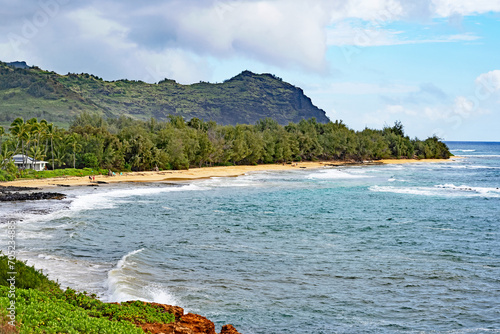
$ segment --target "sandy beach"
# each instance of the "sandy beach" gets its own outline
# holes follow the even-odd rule
[[[249,172],[262,171],[269,171],[288,170],[308,168],[322,168],[328,166],[334,166],[351,165],[344,162],[336,161],[323,161],[321,162],[302,162],[290,164],[241,165],[237,166],[208,167],[196,168],[192,168],[188,170],[173,170],[154,172],[156,171],[129,172],[114,176],[96,175],[96,183],[102,181],[107,183],[128,182],[156,182],[165,181],[169,182],[193,180],[214,177],[234,177],[242,175]],[[87,185],[91,184],[87,176],[81,177],[69,176],[67,177],[62,177],[42,179],[23,179],[7,182],[0,182],[0,186],[38,187],[43,188],[62,186],[74,186]],[[367,164],[396,164],[417,163],[440,162],[451,162],[455,157],[449,160],[437,159],[424,159],[420,160],[408,159],[389,159],[372,162],[367,162]]]

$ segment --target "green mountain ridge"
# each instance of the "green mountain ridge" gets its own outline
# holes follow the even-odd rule
[[[147,120],[153,117],[159,120],[167,120],[169,115],[182,116],[186,121],[195,117],[207,121],[211,120],[223,125],[254,124],[257,120],[269,117],[283,125],[303,119],[316,118],[318,122],[325,123],[329,121],[324,111],[316,107],[300,88],[292,85],[271,74],[255,74],[247,70],[222,83],[208,83],[204,82],[188,85],[179,84],[173,80],[166,79],[154,84],[131,80],[105,81],[94,75],[85,73],[61,75],[35,67],[20,66],[25,62],[6,63],[0,62],[0,123],[8,124],[18,117],[28,119],[32,117],[43,118],[60,126],[66,126],[78,115],[83,112],[97,113],[106,117],[126,116],[140,120]]]

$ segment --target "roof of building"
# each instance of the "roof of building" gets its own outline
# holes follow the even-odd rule
[[[28,156],[20,154],[19,154],[12,156],[12,160],[13,159],[15,164],[23,164],[25,161],[26,163],[27,164],[34,164],[35,162],[35,160],[32,158]],[[41,160],[37,160],[36,159],[36,164],[41,163],[48,163],[45,161]]]

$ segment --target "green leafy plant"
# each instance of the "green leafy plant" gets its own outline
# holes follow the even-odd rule
[[[0,255],[0,320],[0,329],[10,330],[6,324],[7,310],[11,301],[12,291],[7,280],[10,265],[14,266],[17,273],[15,281],[16,329],[20,333],[145,333],[136,325],[144,323],[170,323],[175,321],[174,315],[167,313],[161,307],[139,301],[128,302],[120,304],[105,303],[95,298],[95,294],[90,296],[85,293],[80,293],[70,289],[63,291],[59,288],[59,284],[50,280],[42,273],[18,260],[9,260],[7,256]]]

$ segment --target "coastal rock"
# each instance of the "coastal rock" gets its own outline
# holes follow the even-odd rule
[[[63,199],[67,196],[61,193],[43,192],[37,192],[27,193],[13,192],[15,193],[7,192],[3,192],[0,196],[0,201],[20,201],[35,200],[58,199]]]
[[[202,316],[195,314],[189,313],[183,316],[179,322],[181,326],[191,329],[195,334],[216,334],[215,329],[213,322]]]
[[[5,193],[15,191],[29,191],[40,190],[40,188],[32,187],[27,187],[9,186],[0,186],[0,193]]]
[[[215,331],[215,326],[213,322],[206,318],[200,315],[189,313],[185,315],[183,308],[164,304],[143,302],[145,304],[149,304],[162,309],[166,312],[174,315],[175,319],[175,323],[166,324],[156,323],[136,324],[140,327],[147,333],[156,334],[217,334]],[[224,325],[220,334],[241,334],[231,325]]]
[[[231,324],[227,324],[222,327],[220,334],[240,334]]]
[[[160,324],[154,323],[156,324],[141,324],[140,327],[145,331],[143,332],[154,334],[196,334],[192,330],[177,323],[165,324]]]

